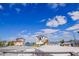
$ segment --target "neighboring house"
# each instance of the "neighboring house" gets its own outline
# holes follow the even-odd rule
[[[72,46],[72,43],[70,42],[65,42],[64,41],[63,46]]]
[[[15,42],[14,40],[14,45],[17,46],[23,46],[25,41],[25,39],[23,38],[17,38]]]
[[[37,37],[36,44],[39,45],[48,45],[48,38],[43,37],[45,38],[43,38],[39,36],[35,36]]]
[[[70,42],[69,41],[65,41],[62,45],[63,46],[70,46],[74,47],[75,45],[74,41]]]

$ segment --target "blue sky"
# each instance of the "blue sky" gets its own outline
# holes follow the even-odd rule
[[[36,38],[32,37],[36,35],[41,35],[41,34],[45,35],[50,39],[48,40],[53,41],[63,39],[68,40],[73,39],[73,33],[75,36],[77,40],[79,37],[77,36],[79,36],[77,32],[79,30],[78,26],[79,28],[79,4],[73,4],[75,3],[69,4],[61,3],[63,4],[55,3],[27,3],[29,4],[23,3],[25,4],[21,3],[3,3],[1,4],[0,5],[0,39],[3,40],[8,40],[15,39],[17,37],[21,37],[21,36],[27,39],[27,41],[34,41],[32,40]]]

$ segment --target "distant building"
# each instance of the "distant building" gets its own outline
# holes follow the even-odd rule
[[[65,42],[61,44],[60,42],[61,47],[62,46],[73,46],[71,47],[75,46],[75,44],[72,40],[72,42],[68,41],[63,41]]]
[[[60,42],[59,45],[61,46],[70,46],[75,47],[79,47],[79,40],[74,41],[74,40],[70,41],[63,41],[65,42],[61,44]]]
[[[37,37],[36,42],[37,45],[39,45],[43,44],[43,42],[40,36],[35,36]]]
[[[63,46],[72,46],[72,43],[70,42],[65,42],[64,41]]]
[[[39,36],[35,36],[37,37],[36,44],[39,45],[48,45],[48,38]]]
[[[25,39],[23,38],[17,38],[15,42],[14,40],[14,45],[17,46],[23,46],[25,41]]]

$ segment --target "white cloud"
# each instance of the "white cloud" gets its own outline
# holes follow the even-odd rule
[[[35,36],[33,35],[28,35],[24,34],[26,35],[21,35],[21,38],[22,36],[25,40],[26,38],[26,42],[34,42],[35,40]]]
[[[54,33],[58,31],[57,29],[42,29],[41,32],[42,30],[45,34],[49,34]]]
[[[53,19],[49,20],[48,21],[46,24],[46,26],[52,27],[56,27],[60,25],[66,24],[67,22],[66,18],[64,17],[66,16],[57,16]]]
[[[27,31],[28,30],[23,30],[17,35],[20,36],[24,35]]]
[[[41,32],[36,32],[35,35],[43,35],[44,33],[40,31]]]
[[[64,3],[48,3],[48,6],[52,8],[56,8],[60,6],[63,7],[67,5]]]
[[[47,19],[43,19],[39,22],[45,22],[46,20]]]
[[[66,29],[67,30],[75,30],[79,29],[79,24],[76,24]]]
[[[1,6],[0,4],[0,10],[4,9],[3,8],[2,4]]]
[[[70,15],[73,20],[79,20],[79,11],[75,11],[67,13]]]
[[[28,32],[26,30],[22,30],[21,33],[23,33]]]
[[[56,16],[57,22],[58,20],[59,25],[63,25],[63,24],[67,23],[67,21],[65,17],[66,16]]]
[[[70,33],[71,32],[63,31],[63,34],[66,35]]]
[[[34,33],[36,36],[39,35],[49,35],[54,33],[60,30],[56,29],[53,29],[45,28],[47,29],[42,29],[38,32]]]
[[[57,27],[58,25],[58,24],[57,20],[53,19],[52,19],[47,22],[46,26],[53,27]]]

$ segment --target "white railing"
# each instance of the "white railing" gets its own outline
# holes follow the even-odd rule
[[[11,56],[48,56],[61,55],[74,56],[79,56],[79,53],[69,52],[44,52],[40,50],[36,49],[35,50],[34,52],[26,52],[28,51],[25,52],[24,50],[18,51],[13,52],[15,51],[1,51],[0,55],[4,56],[8,56],[6,55]]]

